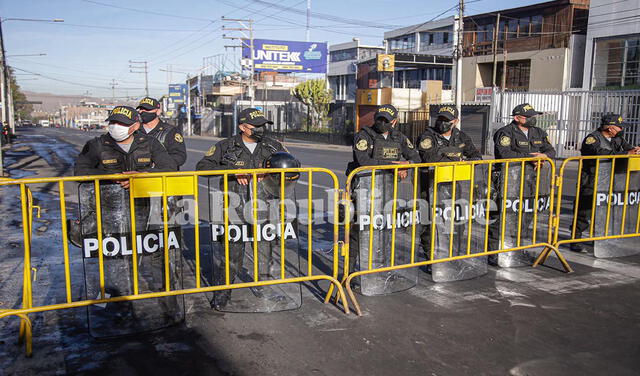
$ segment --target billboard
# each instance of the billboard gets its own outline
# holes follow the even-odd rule
[[[313,42],[283,41],[276,40],[254,39],[254,53],[253,58],[256,71],[296,72],[305,73],[326,73],[327,67],[327,43]],[[250,59],[250,48],[248,47],[249,41],[245,40],[243,51],[243,58]]]
[[[178,111],[182,105],[186,103],[187,88],[187,84],[170,84],[169,86],[167,104],[165,111],[166,116],[172,118],[176,116]]]

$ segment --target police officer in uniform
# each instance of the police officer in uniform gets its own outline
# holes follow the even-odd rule
[[[420,157],[413,145],[405,135],[395,128],[398,111],[393,105],[382,105],[376,112],[374,116],[374,124],[368,127],[364,127],[355,135],[353,151],[354,161],[349,164],[347,171],[347,175],[354,169],[361,166],[369,166],[395,164],[420,163]],[[407,170],[399,170],[399,176],[404,179],[407,175]]]
[[[420,156],[409,139],[396,128],[398,111],[393,105],[381,105],[374,115],[374,123],[370,126],[365,126],[354,136],[353,161],[348,164],[346,173],[347,175],[357,167],[399,164],[420,163]],[[357,216],[370,216],[369,211],[362,208],[369,207],[367,203],[370,198],[370,185],[364,181],[370,178],[367,173],[354,179],[351,188]],[[383,201],[392,196],[391,191],[393,172],[380,172],[376,172],[376,190],[380,191],[375,197],[379,196]],[[350,268],[355,270],[358,253],[362,254],[359,244],[361,236],[367,236],[356,229],[358,225],[353,225],[350,234]],[[378,231],[374,237],[379,240],[373,240],[379,245],[374,245],[374,249],[385,248],[381,244],[388,242],[390,234],[382,234],[389,231]],[[361,282],[362,291],[368,290],[367,284],[371,286],[370,291],[375,291],[374,283],[365,282],[368,277],[364,277]],[[407,170],[400,169],[397,176],[401,179],[405,179],[409,175]],[[381,258],[375,260],[374,263],[388,263],[384,255],[380,255]],[[384,202],[378,209],[383,211]],[[395,255],[399,255],[401,251],[397,250]]]
[[[546,157],[553,159],[557,153],[549,141],[547,133],[543,129],[536,127],[537,120],[535,117],[543,113],[536,110],[528,103],[524,103],[515,107],[512,112],[513,122],[497,130],[494,136],[494,151],[495,159],[527,158]],[[507,197],[502,197],[502,190],[505,172],[501,164],[495,165],[494,169],[495,173],[493,187],[493,192],[497,194],[499,199],[498,209],[509,200],[515,200],[520,190],[519,181],[520,174],[524,173],[525,186],[523,192],[523,198],[529,199],[534,193],[536,177],[535,164],[529,163],[525,164],[524,171],[520,171],[520,165],[516,163],[509,168],[509,179],[512,183],[508,185]],[[511,227],[510,219],[511,212],[507,211],[507,219],[499,219],[500,210],[490,212],[493,222],[490,226],[490,246],[491,250],[499,249],[500,225],[503,220]],[[510,259],[500,266],[506,266],[513,261],[513,266],[520,263],[512,260],[524,256],[520,254],[514,255],[512,253],[499,255],[497,258]],[[530,215],[526,214],[522,220],[523,230],[521,234],[522,239],[529,236],[529,229]],[[513,231],[506,229],[505,237],[511,239]],[[494,262],[496,257],[490,256],[490,262]]]
[[[241,133],[221,141],[210,147],[203,158],[197,163],[196,170],[258,169],[263,167],[264,162],[274,153],[287,151],[280,142],[265,135],[265,125],[274,123],[266,118],[261,110],[254,108],[247,108],[239,113],[239,129]],[[251,197],[251,175],[229,175],[228,189],[232,192],[238,194],[245,204]],[[230,282],[232,284],[237,274],[242,270],[245,242],[234,242],[229,244],[230,250]],[[216,293],[214,303],[215,309],[223,309],[227,304],[230,297],[230,290],[225,290]],[[224,284],[224,275],[219,275],[215,284]],[[242,207],[237,210],[242,218]],[[258,182],[264,177],[258,176]]]
[[[437,118],[433,127],[427,128],[420,138],[418,150],[423,163],[470,160],[478,160],[482,159],[482,155],[474,145],[470,137],[456,127],[459,121],[457,108],[450,106],[441,106],[438,112]]]
[[[155,98],[145,97],[140,102],[137,108],[142,121],[142,125],[139,129],[139,132],[146,134],[157,139],[162,144],[169,154],[175,161],[178,168],[184,164],[187,157],[185,144],[180,129],[162,121],[159,116],[161,112],[160,104]]]
[[[143,172],[168,172],[177,170],[177,165],[157,139],[136,132],[140,126],[140,118],[138,113],[135,109],[125,106],[117,106],[112,110],[110,115],[106,120],[109,124],[107,133],[88,141],[77,158],[74,169],[75,175],[128,174]],[[128,188],[129,184],[128,180],[117,181],[124,188]]]
[[[496,159],[522,158],[537,157],[547,157],[553,159],[555,156],[555,149],[549,142],[547,133],[540,128],[536,127],[536,116],[543,113],[536,111],[528,102],[515,107],[512,112],[513,120],[511,123],[497,130],[494,136],[494,153]]]
[[[602,116],[600,128],[588,135],[582,142],[581,151],[581,156],[612,155],[633,155],[640,154],[640,146],[634,147],[622,137],[623,133],[624,125],[622,117],[617,114],[608,113]],[[590,221],[596,164],[596,160],[585,160],[583,164],[580,193],[576,223],[576,230],[575,237],[580,237],[583,232],[589,228]],[[571,243],[570,250],[581,253],[584,249],[582,243]],[[570,234],[572,230],[572,223],[569,230]]]

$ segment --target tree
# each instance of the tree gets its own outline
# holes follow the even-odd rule
[[[21,90],[20,86],[18,85],[12,68],[9,67],[9,75],[11,92],[13,97],[14,113],[15,119],[27,119],[31,118],[31,114],[33,111],[33,105],[27,102],[27,97]]]
[[[309,125],[316,127],[322,127],[322,121],[327,117],[329,109],[329,105],[332,99],[332,90],[327,88],[326,81],[322,79],[314,79],[300,83],[292,90],[292,94],[307,107],[311,120],[307,125],[307,130],[309,130]]]

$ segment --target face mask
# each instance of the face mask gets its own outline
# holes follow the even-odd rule
[[[157,114],[154,112],[141,112],[140,114],[143,123],[148,123],[152,121],[157,118]]]
[[[252,128],[250,137],[256,141],[258,142],[262,140],[265,134],[265,128],[263,127],[258,127],[256,128]]]
[[[446,121],[442,119],[437,119],[435,123],[434,128],[435,129],[437,133],[442,134],[446,133],[452,129],[454,125],[452,121]]]
[[[527,118],[524,124],[521,124],[525,127],[529,128],[535,126],[537,123],[537,119],[534,117],[531,117]]]
[[[376,132],[380,134],[382,134],[391,131],[392,128],[391,123],[386,121],[381,118],[377,118],[379,119],[376,119],[374,124],[372,128]]]
[[[128,138],[129,136],[129,127],[116,124],[113,123],[108,125],[108,131],[111,136],[115,141],[119,142],[124,140]]]

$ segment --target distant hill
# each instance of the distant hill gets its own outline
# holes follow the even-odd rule
[[[45,112],[49,113],[56,112],[61,106],[68,105],[79,105],[81,101],[96,102],[100,104],[113,105],[111,98],[105,98],[76,95],[63,95],[47,93],[40,93],[25,91],[24,93],[29,101],[39,101],[43,104],[34,104],[33,107],[35,112]],[[116,99],[118,105],[135,105],[139,102],[135,100],[127,101],[123,99],[121,100]]]

